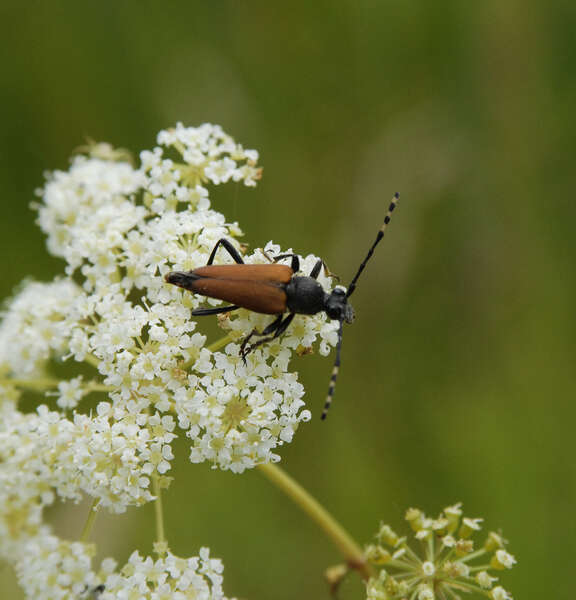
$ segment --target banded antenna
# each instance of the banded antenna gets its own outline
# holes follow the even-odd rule
[[[384,219],[384,221],[378,233],[374,242],[370,248],[365,258],[361,264],[356,274],[348,287],[346,295],[348,299],[355,290],[357,281],[365,268],[369,260],[372,256],[376,247],[383,237],[386,229],[391,220],[391,216],[399,201],[399,193],[395,193],[393,198],[389,206],[388,211]]]
[[[391,220],[391,216],[399,201],[399,193],[395,193],[390,204],[382,225],[374,241],[347,289],[346,300],[352,295],[356,288],[357,282],[359,278],[373,254],[376,247],[384,236],[385,231]],[[340,322],[338,337],[338,342],[336,352],[336,357],[330,381],[329,388],[321,417],[323,421],[326,417],[332,402],[336,383],[340,367],[343,326],[344,321],[343,318]]]

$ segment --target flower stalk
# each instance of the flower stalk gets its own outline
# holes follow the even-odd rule
[[[88,516],[82,531],[80,538],[80,542],[87,542],[91,534],[96,517],[98,513],[98,506],[100,501],[97,497],[92,503],[90,507]]]
[[[342,554],[350,568],[358,571],[365,580],[369,579],[372,574],[372,568],[366,560],[362,549],[351,536],[321,504],[306,490],[283,470],[276,465],[268,463],[257,466],[263,474],[298,505],[325,533]]]
[[[155,510],[156,532],[156,538],[157,546],[161,547],[166,545],[165,529],[164,524],[163,513],[162,492],[158,476],[154,475],[152,478],[153,492],[155,496],[154,504]]]

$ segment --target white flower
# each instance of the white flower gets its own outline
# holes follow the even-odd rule
[[[500,586],[496,586],[498,587],[493,588],[489,596],[494,600],[513,600],[513,599],[510,593]]]
[[[43,202],[36,205],[38,209],[38,221],[43,231],[48,234],[48,249],[55,255],[64,257],[69,264],[68,273],[78,267],[87,256],[100,261],[105,269],[107,256],[122,236],[144,217],[144,209],[135,205],[129,198],[143,185],[144,177],[127,163],[77,156],[68,172],[57,171],[52,174],[41,193]]]
[[[434,591],[430,587],[426,585],[422,585],[418,590],[417,595],[417,599],[420,600],[434,600],[435,598]]]
[[[218,184],[227,182],[234,175],[236,168],[236,163],[229,158],[225,158],[219,161],[212,161],[209,166],[206,167],[204,173],[213,183]]]
[[[482,518],[463,518],[459,533],[462,538],[466,538],[472,535],[476,532],[481,530],[482,525],[481,524],[483,520]]]
[[[175,150],[182,155],[183,162],[179,166],[179,181],[191,189],[208,181],[214,184],[224,183],[230,180],[242,181],[248,186],[253,186],[261,175],[261,169],[257,167],[258,153],[254,150],[246,150],[229,136],[217,125],[204,124],[197,128],[184,126],[179,122],[175,129],[160,132],[157,139],[160,146]],[[153,184],[158,176],[151,171],[161,164],[164,148],[157,148],[151,153],[145,153],[142,157],[145,170],[153,175]],[[178,200],[187,201],[201,209],[208,206],[205,201],[203,206],[189,193]],[[152,194],[159,192],[164,196],[174,194],[175,190],[164,190],[150,189]]]
[[[492,576],[486,571],[480,571],[475,578],[477,583],[483,588],[487,589],[491,589],[494,582],[497,581],[497,578]]]
[[[511,567],[515,562],[513,557],[500,548],[495,551],[492,532],[484,547],[472,553],[473,545],[470,536],[477,530],[482,519],[462,518],[461,504],[457,504],[444,510],[436,519],[429,518],[420,509],[410,508],[405,515],[417,540],[421,540],[423,531],[426,535],[426,544],[419,544],[422,557],[409,544],[407,538],[399,538],[387,525],[381,525],[377,537],[380,544],[368,546],[365,556],[377,573],[367,581],[367,600],[405,598],[432,599],[436,597],[456,597],[461,591],[486,590],[485,594],[494,600],[507,600],[512,597],[501,587],[492,587],[497,579],[471,562],[476,559],[486,564],[485,555],[493,552],[491,564],[492,568],[502,569],[505,562]],[[396,549],[392,556],[380,543]],[[438,532],[451,531],[449,535],[433,535],[432,530]]]
[[[244,254],[236,238],[242,234],[240,227],[210,207],[211,186],[236,182],[252,187],[261,176],[257,151],[245,149],[216,125],[205,124],[196,128],[179,125],[158,135],[158,146],[140,154],[142,166],[134,167],[127,152],[101,143],[84,148],[88,155],[74,158],[68,171],[56,171],[48,177],[35,208],[50,252],[66,261],[65,274],[51,282],[25,282],[3,309],[0,335],[0,554],[14,565],[25,594],[36,599],[76,598],[225,599],[222,589],[222,564],[202,548],[198,557],[182,560],[159,548],[156,560],[135,553],[120,570],[110,558],[98,568],[92,567],[93,546],[57,539],[43,521],[43,511],[58,499],[78,502],[86,497],[101,509],[117,512],[152,501],[157,487],[168,486],[176,436],[189,438],[191,462],[211,462],[214,467],[240,473],[259,464],[280,461],[280,448],[291,441],[300,424],[312,418],[304,403],[304,388],[290,368],[293,354],[304,354],[315,348],[326,355],[337,342],[337,324],[321,313],[308,317],[298,316],[284,336],[250,353],[245,364],[238,353],[242,339],[253,330],[266,328],[272,318],[241,309],[218,318],[224,338],[207,340],[202,319],[192,320],[190,310],[202,305],[217,306],[222,302],[187,293],[165,283],[164,275],[171,270],[189,270],[205,265],[217,241],[226,237]],[[266,263],[285,250],[271,243],[244,256],[246,263]],[[35,413],[18,405],[22,390],[39,395]],[[302,273],[308,274],[319,259],[311,255],[300,259]],[[66,361],[67,379],[55,376],[53,364]],[[332,280],[322,271],[317,280],[329,292]],[[232,262],[225,252],[217,253],[215,264]],[[106,395],[95,404],[93,393]]]
[[[512,568],[517,561],[516,561],[515,557],[504,550],[501,549],[496,551],[491,565],[495,568],[504,569],[508,569]]]
[[[245,150],[217,126],[206,124],[194,129],[179,125],[158,135],[159,146],[141,154],[142,166],[136,169],[124,153],[103,146],[73,160],[69,171],[50,174],[37,205],[39,224],[48,236],[48,250],[66,260],[66,277],[48,283],[26,282],[4,309],[0,329],[1,410],[0,437],[0,521],[0,536],[7,548],[19,541],[9,525],[18,513],[34,533],[41,522],[41,509],[59,498],[78,501],[85,495],[111,511],[120,512],[152,500],[151,477],[162,479],[171,468],[174,438],[185,435],[190,441],[190,460],[239,473],[262,463],[280,461],[280,448],[291,441],[300,424],[312,416],[303,403],[304,388],[290,368],[293,353],[305,354],[315,347],[324,355],[337,343],[337,324],[323,314],[296,317],[284,336],[251,352],[245,365],[239,355],[240,342],[252,329],[263,330],[271,321],[271,317],[240,309],[218,320],[226,336],[222,342],[210,340],[201,332],[205,321],[191,319],[190,310],[201,305],[216,306],[222,302],[194,295],[167,284],[163,277],[169,270],[189,270],[205,264],[216,242],[224,236],[235,244],[241,228],[210,208],[209,191],[214,182],[241,181],[251,186],[259,176],[257,151]],[[16,405],[21,388],[56,397],[56,411],[40,404],[36,413],[23,414]],[[244,256],[245,262],[267,264],[277,254],[294,252],[271,243]],[[66,361],[72,374],[65,381],[51,375],[52,361]],[[309,273],[319,259],[311,255],[300,259],[302,273]],[[90,413],[87,401],[95,391],[108,396]],[[331,289],[331,279],[322,270],[317,279],[327,292]],[[233,262],[224,251],[217,252],[216,264]],[[93,378],[73,374],[73,370],[92,368]]]
[[[68,381],[62,381],[58,383],[58,391],[59,395],[57,403],[60,408],[67,409],[72,409],[76,407],[86,392],[85,388],[83,385],[83,379],[81,375]]]
[[[54,600],[60,598],[82,598],[87,590],[94,587],[99,583],[97,577],[91,568],[91,561],[95,551],[94,545],[63,541],[47,532],[42,533],[23,544],[17,557],[12,557],[19,582],[27,598],[34,598],[34,600]]]
[[[81,292],[77,285],[69,280],[62,279],[49,283],[26,282],[2,313],[3,319],[0,325],[0,367],[7,369],[16,377],[38,376],[43,373],[47,361],[52,357],[61,357],[69,352],[67,340],[69,333],[67,318]]]
[[[17,577],[27,597],[36,600],[51,600],[68,598],[110,600],[137,598],[144,600],[181,599],[194,598],[198,600],[227,600],[222,588],[223,580],[223,566],[220,560],[211,558],[207,548],[202,548],[198,557],[180,558],[168,552],[165,556],[153,560],[150,556],[144,557],[135,551],[124,566],[118,570],[115,561],[108,558],[103,560],[99,568],[93,568],[92,563],[96,548],[92,545],[62,540],[44,531],[23,544],[14,560]]]

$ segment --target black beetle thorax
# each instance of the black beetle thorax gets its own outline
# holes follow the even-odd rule
[[[287,298],[286,303],[288,310],[295,313],[312,315],[324,310],[326,294],[320,284],[314,278],[303,276],[301,277],[293,277],[286,285],[285,289]]]

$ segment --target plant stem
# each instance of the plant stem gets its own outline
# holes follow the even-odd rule
[[[22,388],[40,392],[46,390],[57,387],[62,380],[48,377],[29,379],[13,378],[0,379],[0,385],[6,385],[10,384]],[[94,391],[98,391],[107,392],[112,391],[116,388],[94,381],[90,382],[87,382],[84,388],[87,394]]]
[[[96,368],[98,368],[99,365],[101,361],[95,356],[91,354],[86,354],[84,357],[84,362],[88,363]]]
[[[91,504],[88,516],[80,537],[80,542],[87,542],[90,535],[97,515],[100,499],[96,498]]]
[[[17,378],[8,378],[0,380],[0,384],[10,384],[27,389],[40,391],[51,388],[57,387],[60,380],[52,378],[19,379]]]
[[[230,334],[227,334],[227,335],[221,338],[207,347],[207,348],[210,352],[214,352],[227,345],[228,343],[233,341],[233,339]]]
[[[163,511],[161,489],[157,475],[152,475],[153,492],[156,498],[154,502],[155,509],[156,531],[157,544],[165,544],[166,542],[163,515]]]
[[[343,555],[349,567],[359,571],[363,578],[367,579],[372,575],[371,568],[367,562],[361,548],[348,533],[321,504],[300,485],[278,466],[269,463],[257,466],[266,476],[270,480],[295,502],[328,536]]]
[[[93,392],[109,392],[113,391],[118,388],[108,385],[96,382],[88,382],[85,389],[88,393]]]

